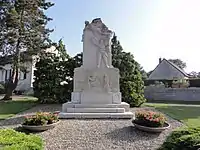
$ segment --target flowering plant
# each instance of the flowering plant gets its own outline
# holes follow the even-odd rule
[[[136,111],[134,123],[144,126],[151,127],[163,127],[163,126],[166,121],[166,117],[161,113],[149,111],[138,111],[137,113]]]
[[[176,88],[176,84],[178,87],[188,87],[190,84],[188,80],[184,79],[181,79],[177,80],[173,80],[172,82],[172,86],[175,86]]]
[[[43,125],[52,124],[58,121],[58,114],[57,112],[53,113],[43,112],[37,112],[36,115],[26,116],[24,121],[23,125],[31,125],[38,126]]]

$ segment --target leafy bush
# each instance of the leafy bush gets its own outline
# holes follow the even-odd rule
[[[112,40],[112,46],[111,44],[112,52],[112,65],[120,70],[120,90],[122,94],[122,101],[129,103],[131,107],[139,106],[143,104],[146,100],[144,96],[144,83],[142,79],[142,67],[134,60],[134,56],[130,53],[124,52],[122,47],[117,39],[117,38],[115,35]]]
[[[43,142],[41,138],[35,135],[29,134],[31,135],[26,135],[25,133],[21,133],[11,129],[1,129],[0,132],[0,149],[7,150],[42,150],[43,148]]]
[[[163,144],[159,149],[160,150],[192,150],[196,150],[200,148],[200,128],[192,128],[187,127],[176,130],[169,135],[166,140]]]
[[[173,80],[172,85],[172,87],[188,87],[189,85],[189,81],[185,79],[181,79],[177,80]]]
[[[136,117],[134,121],[136,123],[143,126],[152,127],[163,127],[163,126],[166,121],[166,120],[165,116],[161,113],[149,111],[138,111],[137,113],[136,111],[135,117]]]
[[[33,84],[34,96],[37,97],[40,103],[63,103],[71,99],[72,86],[73,80],[70,71],[70,61],[67,61],[71,58],[66,53],[66,51],[64,46],[60,40],[58,47],[57,45],[57,47],[58,55],[51,53],[42,53],[37,63],[36,64],[36,69],[34,73],[35,79]]]
[[[58,121],[58,114],[56,113],[47,113],[43,112],[43,113],[41,112],[37,112],[36,115],[28,116],[26,116],[24,121],[23,125],[32,125],[36,126],[50,124],[54,123]]]
[[[0,94],[5,94],[5,88],[4,84],[0,83]]]

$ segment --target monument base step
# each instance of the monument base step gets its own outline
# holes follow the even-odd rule
[[[67,111],[65,112],[70,113],[124,113],[125,111],[125,109],[123,108],[67,108]]]
[[[59,118],[62,119],[84,119],[82,118],[87,119],[133,119],[134,116],[132,112],[116,113],[68,113],[63,112],[59,113]]]
[[[59,115],[59,118],[67,119],[74,118],[89,118],[93,119],[102,118],[106,118],[131,119],[135,116],[134,115],[132,112],[129,112],[130,105],[128,103],[122,102],[119,104],[78,104],[70,102],[66,102],[68,103],[64,103],[62,107],[62,111]]]
[[[128,103],[122,102],[119,104],[78,104],[70,102],[66,102],[68,103],[64,103],[62,106],[62,112],[67,112],[67,109],[70,108],[124,108],[126,113],[127,111],[128,113],[130,106]]]

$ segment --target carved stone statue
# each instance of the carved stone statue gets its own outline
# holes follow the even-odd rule
[[[103,80],[103,88],[104,88],[106,92],[110,92],[110,88],[109,77],[105,74],[104,73]]]
[[[97,68],[100,68],[101,64],[103,63],[105,67],[109,68],[110,67],[108,63],[109,60],[108,59],[109,51],[107,51],[106,46],[103,39],[98,40],[94,38],[92,40],[94,44],[98,47],[97,56],[98,60],[97,61]]]
[[[100,18],[96,18],[90,23],[87,21],[85,21],[85,25],[84,32],[82,37],[82,41],[84,41],[84,37],[88,39],[85,39],[85,43],[88,43],[86,44],[85,45],[85,51],[89,51],[87,47],[87,46],[89,47],[97,54],[94,54],[94,52],[90,51],[90,55],[93,55],[93,57],[89,59],[94,59],[95,56],[96,58],[95,57],[96,63],[96,68],[111,68],[112,66],[112,62],[111,57],[112,59],[111,48],[110,43],[113,32],[110,30],[108,28],[101,20]],[[86,64],[91,65],[89,62]],[[85,33],[86,35],[87,33],[87,37],[85,37]],[[87,61],[92,61],[87,59]],[[87,40],[89,39],[90,41]],[[93,47],[95,48],[92,48]]]
[[[97,75],[93,74],[94,75],[89,75],[88,77],[88,81],[89,89],[101,89],[101,83]]]
[[[111,40],[113,32],[104,24],[100,18],[95,18],[91,22],[85,21],[82,38],[83,45],[83,49],[82,66],[74,69],[73,87],[73,91],[71,97],[71,102],[63,103],[62,111],[59,116],[61,118],[95,118],[93,119],[102,118],[122,118],[133,119],[133,113],[128,111],[129,106],[130,105],[124,102],[121,102],[121,95],[119,83],[120,74],[119,73],[119,69],[112,67]]]

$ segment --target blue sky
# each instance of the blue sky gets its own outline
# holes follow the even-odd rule
[[[147,71],[154,69],[158,63],[159,56],[166,59],[173,58],[179,58],[186,62],[188,67],[186,69],[187,72],[193,71],[200,71],[200,65],[198,65],[200,45],[200,0],[52,0],[56,5],[49,9],[47,13],[54,20],[48,25],[55,30],[51,37],[54,41],[58,41],[62,37],[70,56],[82,51],[82,47],[81,38],[85,20],[90,21],[95,18],[100,17],[109,28],[115,32],[124,50],[133,54],[135,58],[144,68]]]

